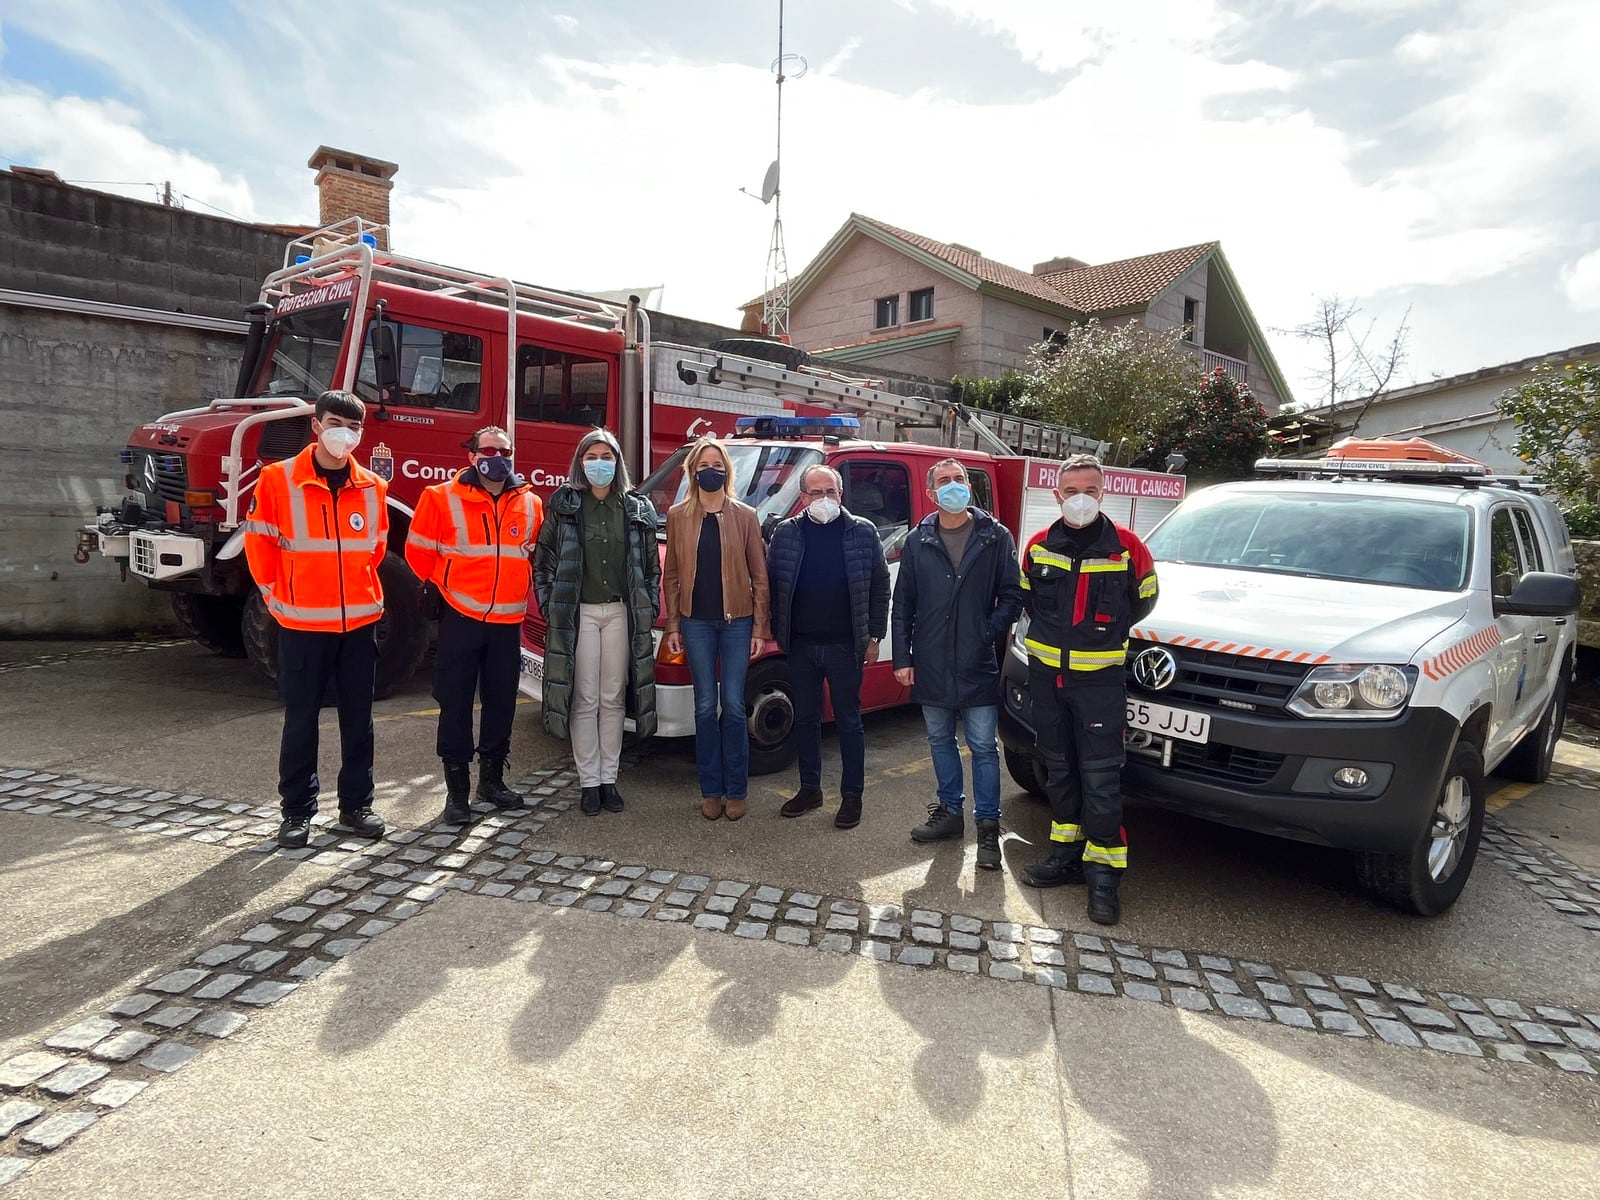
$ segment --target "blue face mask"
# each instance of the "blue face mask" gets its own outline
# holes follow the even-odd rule
[[[609,487],[615,477],[616,469],[616,464],[614,460],[606,459],[588,459],[583,461],[582,466],[586,478],[591,485],[597,487]]]
[[[939,487],[935,493],[938,506],[944,511],[953,515],[966,511],[971,499],[971,491],[969,485],[963,482],[953,480]]]
[[[501,482],[506,480],[512,475],[512,465],[509,459],[499,456],[494,457],[480,458],[476,465],[478,472],[487,480],[493,482]]]
[[[726,472],[719,468],[713,467],[705,467],[698,470],[695,477],[697,486],[699,490],[713,493],[722,491],[726,485],[727,477]]]

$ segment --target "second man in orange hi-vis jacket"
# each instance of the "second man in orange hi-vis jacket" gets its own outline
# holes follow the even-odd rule
[[[500,809],[516,809],[524,799],[505,783],[520,664],[520,630],[532,581],[530,552],[543,520],[542,501],[512,468],[510,439],[504,429],[492,425],[476,431],[468,445],[469,465],[450,480],[423,491],[411,523],[404,557],[418,577],[438,589],[444,601],[439,623],[433,693],[440,706],[436,748],[447,780],[443,821],[459,825],[472,821],[470,764],[474,755],[472,713],[475,694],[481,694],[482,709],[476,751],[480,763],[477,799]]]
[[[353,461],[350,454],[360,441],[365,412],[362,400],[347,391],[325,391],[315,401],[312,444],[292,459],[268,464],[260,473],[245,526],[244,548],[253,578],[280,630],[277,642],[277,684],[285,710],[279,765],[282,822],[276,840],[284,848],[305,847],[318,805],[318,722],[324,694],[332,683],[337,695],[342,761],[337,787],[340,824],[359,836],[382,837],[386,823],[372,811],[374,734],[372,712],[377,649],[375,630],[384,608],[378,568],[387,551],[388,526],[385,482]]]

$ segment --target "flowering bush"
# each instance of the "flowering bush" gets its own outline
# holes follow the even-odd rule
[[[1187,458],[1186,472],[1210,479],[1246,478],[1252,473],[1255,461],[1267,454],[1268,443],[1266,410],[1249,389],[1219,367],[1206,373],[1196,391],[1168,406],[1149,433],[1138,463],[1152,469],[1163,469],[1167,455],[1176,451]]]
[[[1498,402],[1499,410],[1519,424],[1515,453],[1552,487],[1575,536],[1600,536],[1600,363],[1578,362],[1559,366],[1545,362],[1536,367],[1527,381],[1503,393]]]

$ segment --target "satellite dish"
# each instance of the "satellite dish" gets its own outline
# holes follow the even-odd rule
[[[779,186],[779,161],[775,159],[768,168],[762,186],[761,199],[764,204],[770,203],[777,193]]]

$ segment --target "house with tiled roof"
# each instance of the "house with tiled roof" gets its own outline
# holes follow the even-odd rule
[[[1029,347],[1048,340],[1070,340],[1072,328],[1093,317],[1104,323],[1138,322],[1152,329],[1190,328],[1189,342],[1206,367],[1220,366],[1251,387],[1271,412],[1291,399],[1289,389],[1217,241],[1100,264],[1062,257],[1039,263],[1029,272],[987,257],[967,246],[939,241],[854,213],[791,283],[790,340],[820,358],[937,378],[994,376],[1024,365]],[[745,330],[760,330],[762,297],[743,304]]]

